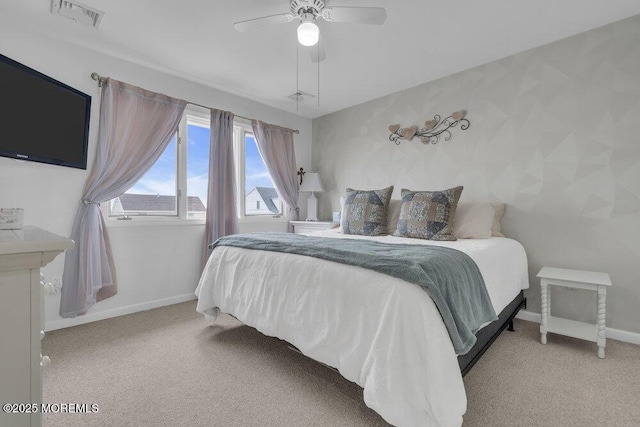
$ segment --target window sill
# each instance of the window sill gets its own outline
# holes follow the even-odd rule
[[[283,216],[275,218],[276,217],[268,216],[247,216],[238,219],[239,223],[287,223],[289,219]]]
[[[160,217],[156,218],[142,217],[132,217],[132,220],[118,220],[114,218],[109,218],[105,219],[105,223],[108,228],[125,227],[134,227],[157,226],[205,226],[205,219],[185,219]]]
[[[203,219],[184,219],[164,217],[158,217],[154,218],[146,217],[132,217],[132,220],[118,220],[114,218],[105,218],[105,223],[108,228],[131,227],[164,226],[204,226],[206,221]],[[288,218],[284,217],[275,218],[267,216],[265,217],[246,217],[238,219],[239,224],[284,224],[288,223]]]

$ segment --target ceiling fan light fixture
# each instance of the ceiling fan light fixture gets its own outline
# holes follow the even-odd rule
[[[319,40],[319,28],[314,22],[310,21],[304,21],[298,26],[297,31],[297,35],[299,43],[304,46],[313,46],[317,44]]]

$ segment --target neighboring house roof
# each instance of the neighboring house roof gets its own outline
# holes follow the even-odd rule
[[[175,209],[175,196],[163,195],[135,194],[125,193],[119,197],[122,208],[125,211],[170,211]],[[187,200],[188,204],[188,211],[206,211],[206,209],[199,197],[195,196],[188,196]]]
[[[254,187],[258,192],[265,203],[267,208],[274,214],[278,214],[279,210],[273,201],[273,199],[277,199],[279,197],[275,188],[269,187]]]

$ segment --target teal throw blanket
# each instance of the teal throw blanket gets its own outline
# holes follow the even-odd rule
[[[497,319],[481,274],[475,262],[467,255],[455,249],[427,245],[393,244],[363,240],[307,236],[298,234],[269,232],[239,234],[223,237],[208,246],[211,250],[218,246],[229,246],[248,249],[280,252],[314,257],[321,259],[365,268],[410,282],[420,286],[430,295],[439,310],[452,341],[456,354],[460,355],[468,352],[476,341],[475,333],[482,324]]]

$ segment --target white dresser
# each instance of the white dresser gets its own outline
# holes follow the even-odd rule
[[[0,426],[40,426],[42,422],[41,407],[32,405],[42,403],[42,360],[40,339],[44,336],[43,293],[40,277],[40,268],[50,262],[58,255],[73,246],[73,241],[32,226],[26,226],[21,230],[0,230],[0,404],[4,405],[0,413]],[[5,404],[23,404],[23,407],[6,408]],[[6,413],[7,409],[14,409],[21,414]]]

